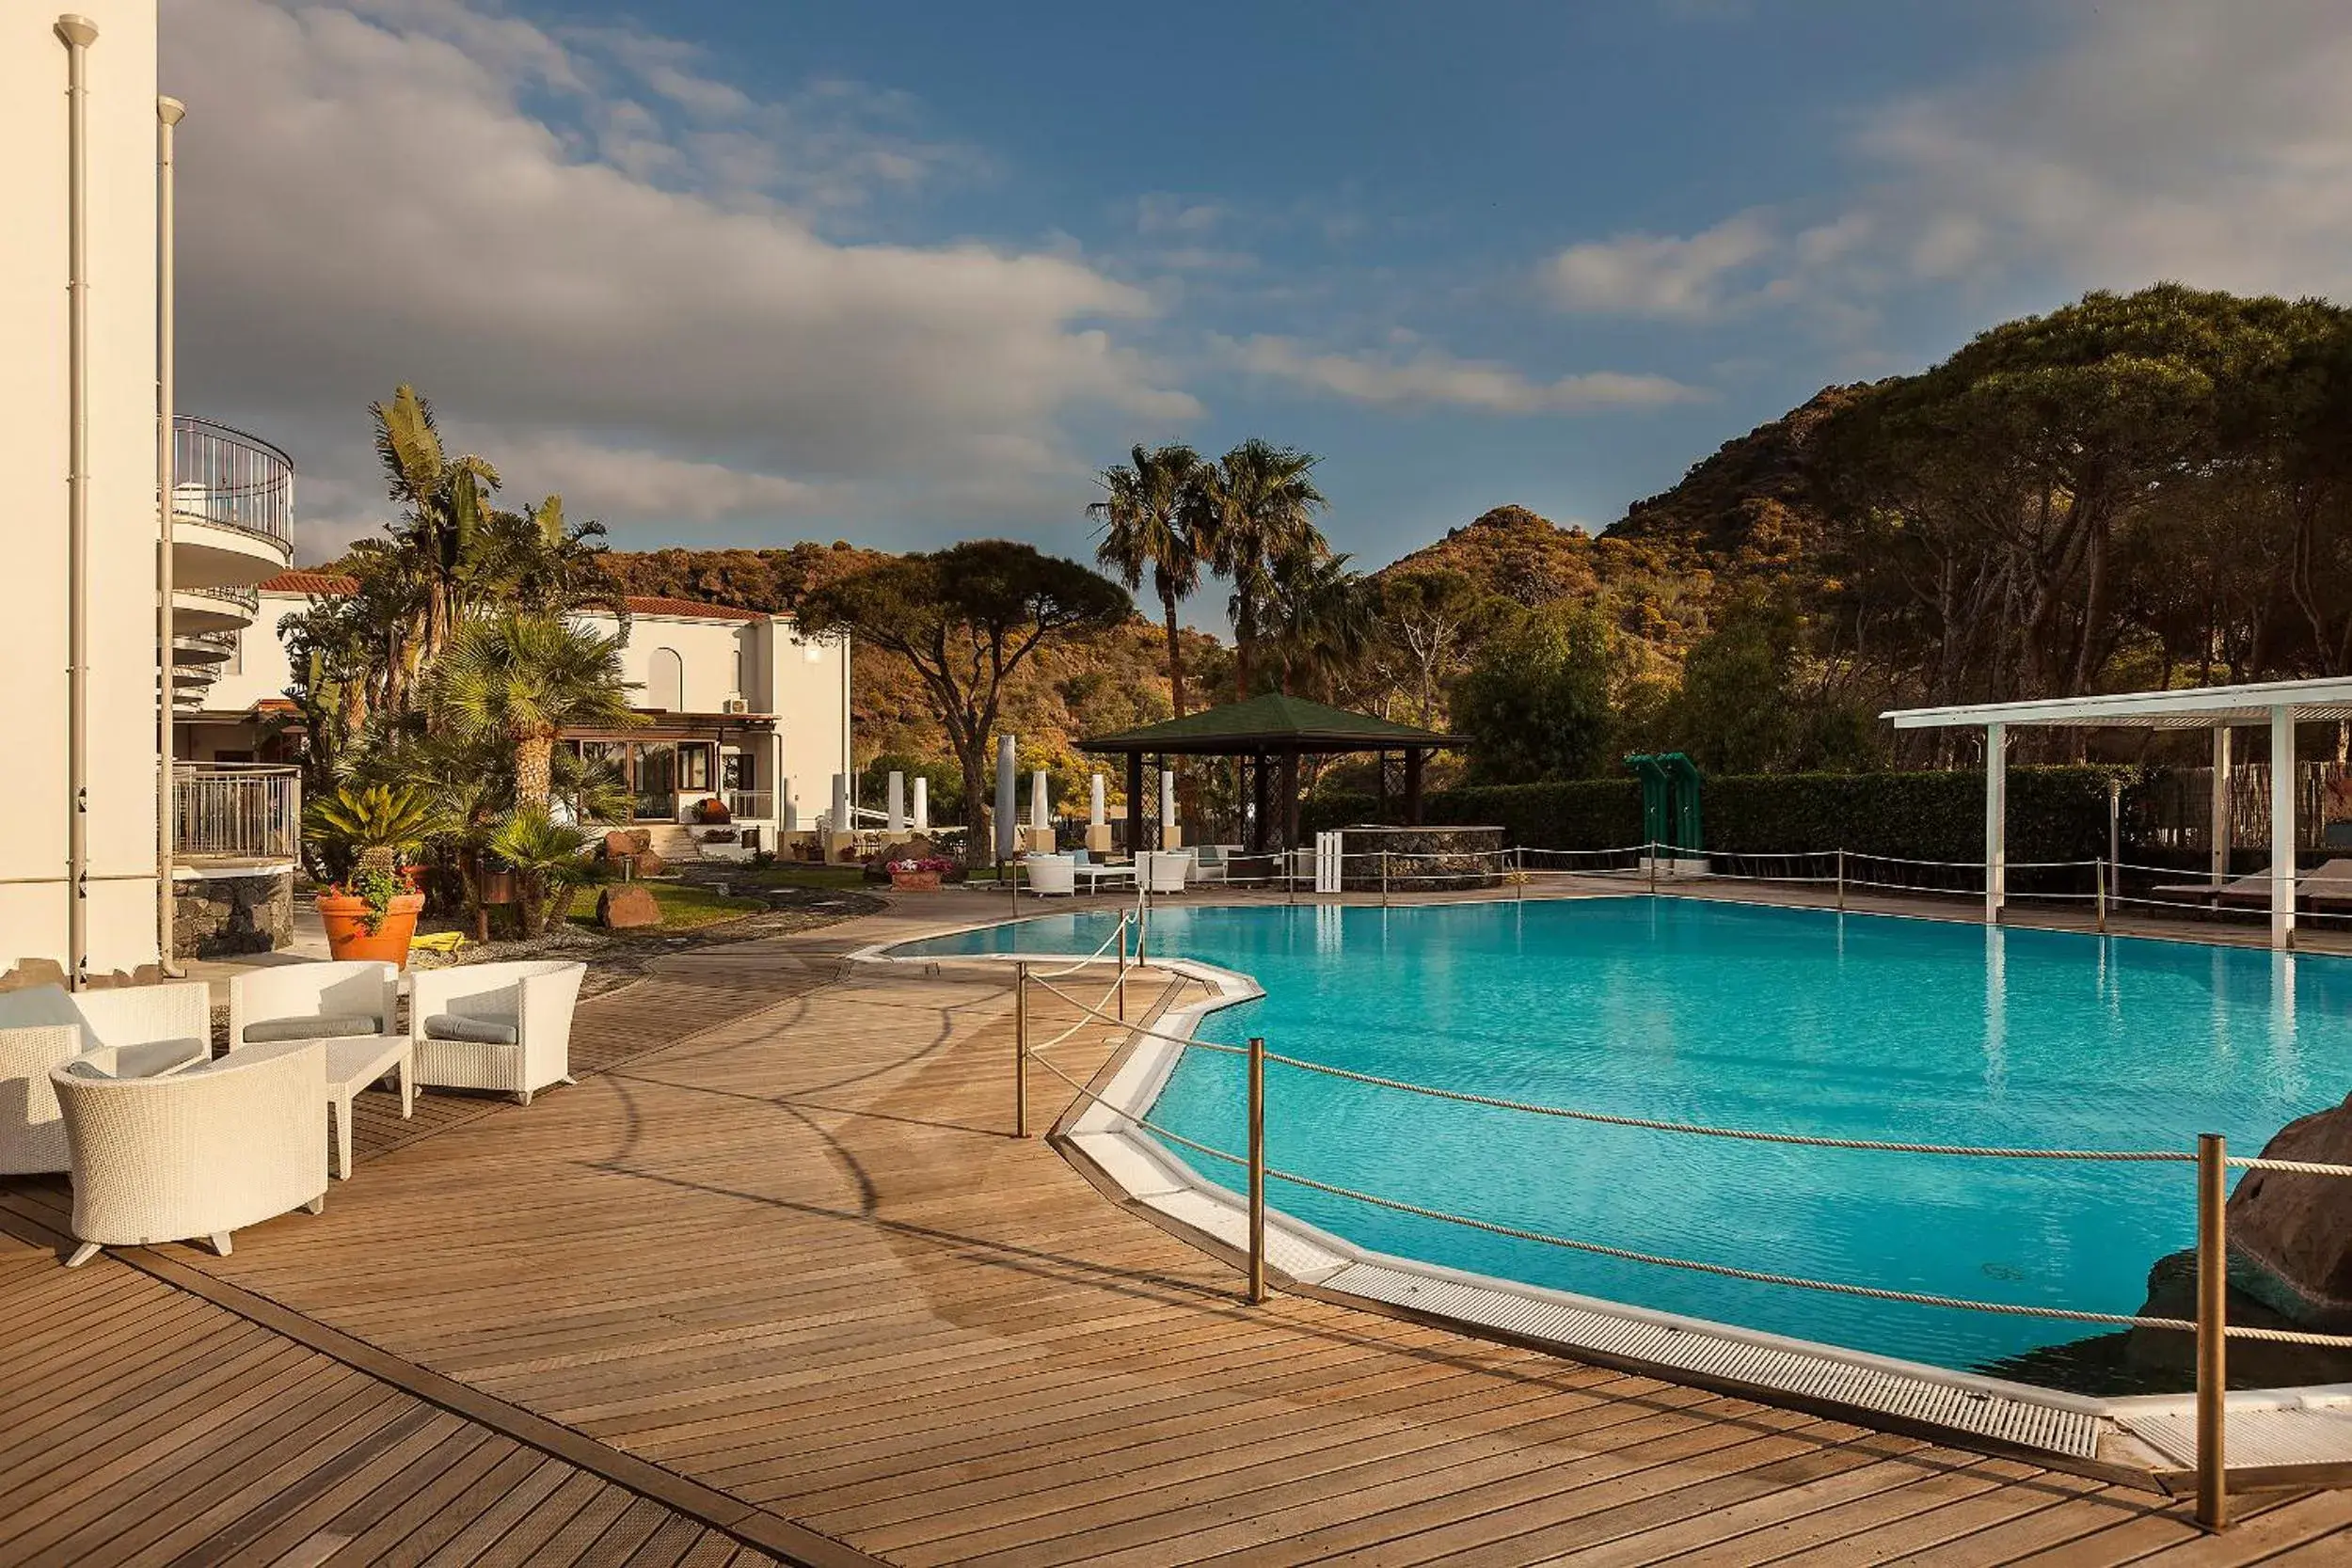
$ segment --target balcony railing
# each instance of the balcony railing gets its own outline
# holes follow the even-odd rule
[[[209,420],[187,416],[174,416],[175,513],[286,544],[290,543],[294,499],[294,464],[285,452],[258,437]]]
[[[731,816],[738,819],[765,820],[772,818],[774,814],[772,791],[762,789],[730,789],[723,790],[724,802]]]
[[[224,603],[240,609],[248,617],[258,614],[260,606],[259,589],[236,587],[196,587],[175,584],[173,593]]]
[[[179,856],[186,860],[294,860],[299,857],[302,816],[299,769],[280,766],[185,763],[174,767],[175,843]]]

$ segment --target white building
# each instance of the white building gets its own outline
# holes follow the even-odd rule
[[[0,224],[0,464],[12,476],[8,560],[13,598],[0,634],[17,713],[0,801],[11,827],[0,854],[0,984],[55,976],[58,969],[95,978],[154,965],[169,905],[157,893],[167,840],[158,832],[167,672],[177,688],[183,666],[159,657],[165,626],[192,659],[218,653],[218,636],[250,618],[251,587],[287,564],[292,467],[265,444],[194,420],[180,423],[171,549],[162,548],[160,418],[169,400],[168,274],[163,244],[164,152],[178,106],[158,99],[156,0],[88,0],[87,15],[66,17],[39,0],[0,0],[0,144],[7,147],[8,221]],[[161,606],[167,567],[173,585],[169,612]]]
[[[739,836],[749,828],[762,847],[774,848],[786,819],[783,780],[797,824],[805,830],[829,805],[832,775],[850,770],[849,644],[845,639],[803,639],[793,618],[666,597],[630,597],[626,625],[608,611],[582,612],[578,622],[605,636],[621,636],[624,669],[644,723],[628,730],[565,732],[565,744],[607,756],[628,781],[641,824],[688,824],[702,802],[716,798],[727,806]],[[349,579],[320,572],[292,571],[261,584],[257,613],[239,630],[194,710],[183,713],[179,752],[184,759],[227,769],[289,756],[289,740],[271,721],[293,713],[283,695],[294,678],[278,626],[318,598],[350,592]],[[685,835],[672,833],[667,852],[686,849]]]

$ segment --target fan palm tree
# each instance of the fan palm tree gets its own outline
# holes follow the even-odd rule
[[[556,615],[510,613],[465,622],[453,637],[435,669],[429,705],[436,724],[459,738],[503,739],[514,747],[515,800],[518,808],[547,809],[551,800],[553,742],[565,727],[621,728],[643,722],[628,704],[616,641],[586,630]]]
[[[445,452],[429,402],[405,382],[389,402],[370,404],[375,423],[375,446],[386,473],[389,497],[404,507],[402,519],[390,527],[395,547],[387,560],[395,564],[412,604],[389,672],[393,708],[404,708],[419,672],[432,664],[452,635],[463,612],[466,589],[489,523],[489,496],[501,483],[496,468],[485,459],[469,454],[452,457]]]
[[[1268,597],[1261,630],[1275,668],[1278,691],[1329,697],[1363,659],[1376,627],[1375,610],[1362,576],[1345,569],[1350,557],[1295,548],[1270,561],[1267,569]]]
[[[1138,443],[1131,449],[1131,464],[1109,467],[1097,476],[1105,497],[1089,506],[1089,514],[1105,526],[1097,552],[1097,562],[1119,578],[1130,591],[1139,590],[1148,572],[1163,607],[1171,702],[1176,718],[1185,715],[1185,697],[1179,640],[1178,604],[1197,588],[1205,562],[1195,532],[1203,516],[1200,458],[1190,447],[1175,443],[1150,450]]]
[[[1252,437],[1227,452],[1203,478],[1200,504],[1203,525],[1198,531],[1214,570],[1234,585],[1229,607],[1235,633],[1238,695],[1249,695],[1253,651],[1276,596],[1274,563],[1290,558],[1327,558],[1330,547],[1312,518],[1328,504],[1311,478],[1316,456]]]
[[[486,852],[516,874],[525,936],[542,935],[567,905],[569,890],[587,877],[589,868],[582,853],[590,836],[578,827],[556,821],[545,806],[521,805],[496,826],[485,843]]]

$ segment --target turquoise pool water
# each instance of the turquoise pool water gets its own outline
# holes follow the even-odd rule
[[[2249,1154],[2284,1122],[2352,1092],[2352,960],[1661,897],[1390,909],[1155,907],[1152,947],[1251,974],[1268,996],[1209,1016],[1200,1037],[1234,1043],[1262,1033],[1275,1052],[1417,1083],[1644,1117],[1874,1140],[2096,1149],[2187,1148],[2207,1130]],[[1969,1160],[1757,1145],[1565,1122],[1361,1086],[1276,1066],[1268,1070],[1269,1159],[1279,1167],[1427,1207],[1631,1249],[1910,1291],[2123,1313],[2140,1309],[2151,1263],[2193,1243],[2192,1167]],[[1276,1181],[1275,1206],[1372,1247],[1456,1267],[1952,1368],[1975,1368],[2100,1332],[2079,1324],[1886,1304],[1599,1259],[1377,1209]],[[1153,1117],[1181,1134],[1228,1150],[1245,1148],[1244,1071],[1237,1057],[1190,1051],[1163,1090]],[[909,945],[896,952],[1087,952],[1106,937],[1115,915],[1050,916]],[[1177,1148],[1209,1180],[1238,1185],[1234,1167]]]

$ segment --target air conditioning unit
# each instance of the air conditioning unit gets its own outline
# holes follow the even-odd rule
[[[723,712],[729,714],[744,714],[749,712],[749,705],[746,700],[739,696],[731,696],[723,699],[722,706]]]

